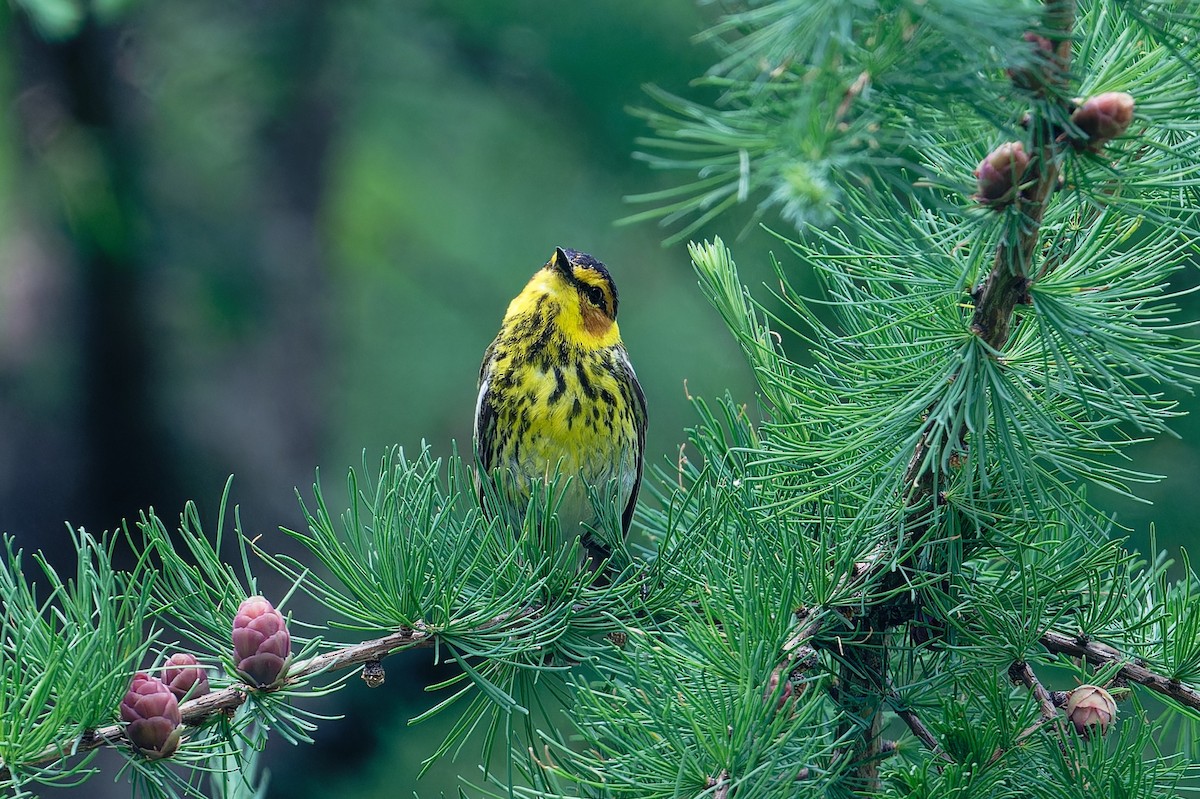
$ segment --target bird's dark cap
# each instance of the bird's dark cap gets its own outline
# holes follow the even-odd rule
[[[614,282],[606,266],[589,254],[568,248],[556,247],[555,252],[547,266],[557,270],[570,280],[574,281],[571,266],[579,266],[589,268],[594,270],[603,276],[609,287],[614,301],[613,313],[614,319],[618,298],[618,293]]]
[[[604,264],[589,254],[568,248],[557,247],[549,265],[565,271],[569,265],[583,266],[595,269],[603,274],[608,275],[608,270]]]

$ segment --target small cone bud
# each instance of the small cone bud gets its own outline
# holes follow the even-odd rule
[[[178,701],[170,688],[156,677],[139,672],[134,677],[130,687],[120,705],[120,715],[125,724],[125,735],[140,754],[152,760],[171,756],[178,749],[182,722]]]
[[[792,699],[804,693],[804,684],[799,681],[798,666],[793,662],[778,665],[771,673],[764,691],[764,702],[770,702],[772,698],[776,698],[776,710],[781,710]],[[782,680],[784,684],[782,688],[779,687]]]
[[[269,688],[277,684],[285,675],[290,656],[290,636],[284,617],[262,596],[252,596],[244,601],[240,606],[234,620],[232,634],[235,664],[239,672],[254,687]]]
[[[1132,121],[1135,108],[1135,102],[1132,96],[1123,92],[1107,92],[1087,99],[1072,112],[1071,123],[1086,136],[1085,140],[1073,140],[1077,147],[1089,147],[1096,149],[1124,133]]]
[[[207,674],[193,655],[185,653],[175,653],[168,658],[164,664],[162,680],[171,690],[180,702],[207,694],[210,690]]]
[[[1032,32],[1025,32],[1023,39],[1032,46],[1033,56],[1028,62],[1021,66],[1010,68],[1006,71],[1016,87],[1037,92],[1044,87],[1045,78],[1044,67],[1053,58],[1054,48],[1053,43],[1045,37]]]
[[[770,673],[764,693],[764,700],[768,702],[776,698],[776,710],[782,709],[787,702],[791,695],[791,684],[786,682],[781,691],[780,686],[782,666],[778,666]]]
[[[1023,40],[1035,46],[1035,48],[1043,53],[1051,53],[1054,49],[1051,41],[1047,38],[1028,30],[1023,36]]]
[[[1070,692],[1066,708],[1068,717],[1078,733],[1089,738],[1094,731],[1103,736],[1116,719],[1117,711],[1116,703],[1110,693],[1102,687],[1091,685],[1081,685]]]
[[[977,202],[996,208],[1000,208],[1011,203],[1029,162],[1029,157],[1025,152],[1021,142],[1007,142],[999,146],[980,162],[974,173],[978,180],[978,189],[974,197]]]

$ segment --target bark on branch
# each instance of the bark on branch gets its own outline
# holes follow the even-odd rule
[[[1047,630],[1041,637],[1040,642],[1051,652],[1085,659],[1091,665],[1101,667],[1116,663],[1122,664],[1117,676],[1141,685],[1200,712],[1200,691],[1183,682],[1155,672],[1143,664],[1139,659],[1131,657],[1108,645],[1094,641],[1082,641],[1077,637],[1054,630]]]

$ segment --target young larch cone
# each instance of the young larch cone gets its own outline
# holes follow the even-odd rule
[[[284,618],[263,596],[252,596],[242,602],[234,619],[232,633],[235,665],[239,673],[249,681],[252,686],[260,688],[271,688],[284,677],[290,658],[291,638]]]
[[[206,673],[193,655],[186,653],[175,653],[166,660],[163,667],[162,680],[171,690],[180,702],[207,694],[210,690],[209,681]]]
[[[1049,39],[1033,32],[1026,32],[1023,38],[1032,48],[1031,56],[1025,64],[1005,70],[1016,87],[1040,93],[1045,87],[1047,66],[1051,64],[1054,53],[1054,45]]]
[[[1079,686],[1070,692],[1066,708],[1068,718],[1081,735],[1088,737],[1094,732],[1104,735],[1116,719],[1117,711],[1116,703],[1110,693],[1102,687],[1084,684]]]
[[[784,666],[780,665],[773,669],[769,677],[764,693],[764,701],[768,702],[778,694],[776,701],[776,710],[781,710],[792,697],[794,692],[791,680],[784,677],[783,672]],[[781,680],[784,680],[783,689],[779,688]]]
[[[125,724],[125,735],[140,754],[150,759],[158,759],[172,756],[179,746],[182,720],[177,698],[170,688],[159,679],[139,671],[134,677],[130,686],[120,705],[120,715]]]
[[[978,180],[978,189],[973,198],[981,204],[998,209],[1011,203],[1030,160],[1021,142],[1007,142],[999,146],[980,162],[974,173]]]
[[[1132,121],[1135,109],[1135,102],[1132,96],[1123,92],[1106,92],[1087,99],[1080,104],[1071,115],[1071,123],[1087,137],[1083,140],[1072,139],[1072,143],[1078,148],[1089,147],[1096,150],[1126,131]]]

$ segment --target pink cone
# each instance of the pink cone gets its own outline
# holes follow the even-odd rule
[[[178,701],[170,688],[156,677],[139,672],[134,677],[130,687],[120,705],[120,715],[125,724],[125,735],[140,754],[152,760],[171,756],[178,749],[182,722]]]
[[[1092,148],[1099,148],[1109,141],[1123,134],[1129,126],[1133,118],[1135,107],[1135,101],[1131,95],[1121,92],[1107,92],[1087,99],[1072,113],[1071,120],[1074,125],[1087,136],[1086,141],[1076,142],[1078,146],[1088,146]]]
[[[1094,733],[1104,735],[1115,721],[1117,713],[1116,703],[1110,693],[1102,687],[1084,684],[1079,686],[1070,692],[1066,708],[1068,718],[1081,735],[1089,737]]]
[[[208,676],[193,655],[186,653],[175,653],[168,658],[163,666],[162,680],[172,691],[180,702],[207,694],[210,690]]]
[[[233,624],[232,636],[234,648],[234,660],[239,673],[255,687],[268,688],[277,684],[285,675],[290,655],[291,642],[285,619],[266,599],[260,596],[252,596],[244,601],[239,608]]]
[[[1007,142],[999,146],[980,162],[974,173],[978,180],[978,189],[973,198],[980,203],[997,208],[1010,204],[1018,187],[1030,160],[1021,142]]]

